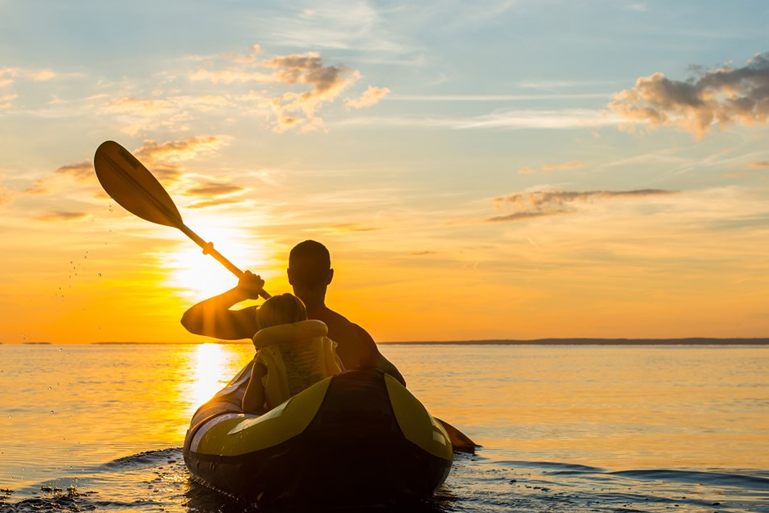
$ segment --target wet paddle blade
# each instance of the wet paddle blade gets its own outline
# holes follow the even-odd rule
[[[99,146],[94,157],[94,164],[97,177],[103,188],[114,200],[128,211],[141,218],[154,223],[179,228],[183,226],[182,218],[172,199],[154,176],[129,152],[115,141],[106,141]]]
[[[436,418],[436,419],[444,428],[449,436],[454,451],[458,452],[474,454],[476,449],[481,447],[461,431],[450,424],[440,419]]]

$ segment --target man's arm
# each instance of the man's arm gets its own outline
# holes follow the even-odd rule
[[[229,310],[233,305],[248,299],[256,299],[265,282],[258,276],[246,271],[245,276],[240,279],[238,286],[224,293],[205,300],[194,305],[185,312],[181,320],[182,325],[192,333],[227,340],[234,340],[252,337],[258,330],[255,312],[256,307],[250,307],[239,310]]]
[[[377,368],[397,379],[403,386],[406,386],[406,381],[400,372],[378,349],[374,340],[366,330],[359,326],[355,325],[358,331],[360,338],[368,345],[372,348],[371,355],[368,362],[360,362],[364,365]]]

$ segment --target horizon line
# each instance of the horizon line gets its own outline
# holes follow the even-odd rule
[[[603,338],[576,337],[572,338],[503,339],[451,340],[393,341],[381,341],[376,344],[391,345],[561,345],[769,345],[769,337],[694,337],[666,338]],[[197,345],[211,343],[226,345],[230,344],[241,345],[251,344],[244,338],[243,340],[179,341],[105,341],[74,343],[57,343],[46,341],[8,342],[0,342],[0,345]]]

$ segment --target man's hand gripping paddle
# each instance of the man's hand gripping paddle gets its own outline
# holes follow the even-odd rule
[[[97,177],[105,191],[119,204],[134,215],[151,222],[179,229],[203,249],[203,254],[209,254],[240,279],[246,274],[218,252],[210,242],[206,242],[188,227],[184,223],[180,214],[169,194],[147,168],[127,150],[114,141],[106,141],[100,145],[95,154],[94,165]],[[259,295],[266,299],[271,296],[263,289]]]

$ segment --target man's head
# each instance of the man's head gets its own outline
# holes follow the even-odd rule
[[[312,290],[324,290],[333,278],[333,270],[330,263],[330,254],[324,245],[315,241],[307,240],[296,245],[290,252],[288,273],[289,283],[297,290],[307,291]]]

